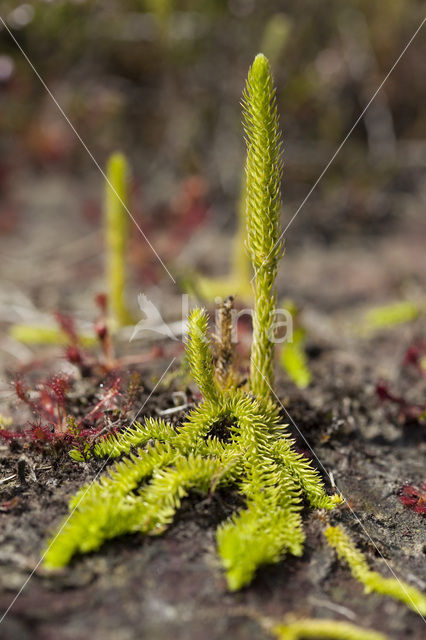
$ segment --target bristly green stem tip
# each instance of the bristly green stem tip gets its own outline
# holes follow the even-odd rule
[[[247,179],[246,213],[247,219],[247,245],[255,273],[254,283],[255,305],[253,320],[253,341],[251,355],[250,383],[252,392],[259,398],[268,399],[273,385],[273,365],[274,345],[271,336],[276,307],[275,284],[279,261],[283,252],[280,235],[281,187],[282,173],[281,142],[275,93],[270,65],[266,57],[258,53],[250,69],[243,99],[244,128],[246,137],[247,151],[246,171]]]

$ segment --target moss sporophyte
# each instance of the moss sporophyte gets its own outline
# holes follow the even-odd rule
[[[243,99],[247,149],[245,210],[247,247],[254,271],[254,312],[249,384],[242,385],[233,368],[227,335],[229,302],[222,307],[221,323],[225,333],[216,349],[216,368],[209,337],[207,312],[197,308],[189,316],[186,355],[192,377],[202,394],[202,400],[178,427],[152,417],[99,440],[92,450],[94,456],[107,459],[120,458],[100,479],[82,487],[70,502],[70,513],[47,546],[43,561],[46,567],[55,568],[67,565],[75,554],[96,551],[107,540],[133,531],[159,536],[172,521],[184,498],[194,489],[205,494],[213,494],[217,488],[231,487],[244,497],[245,505],[217,528],[216,537],[218,551],[230,590],[237,590],[250,583],[259,566],[280,561],[287,554],[302,555],[305,537],[301,514],[305,499],[313,509],[331,510],[344,501],[339,494],[328,495],[319,474],[310,461],[298,452],[272,398],[274,344],[270,339],[276,307],[275,280],[283,248],[280,238],[281,179],[282,173],[281,144],[275,95],[269,62],[259,53],[250,69]],[[275,636],[284,638],[313,637],[311,620],[298,625],[275,627]],[[354,629],[333,627],[325,622],[319,637],[380,638],[379,634],[354,635]],[[342,542],[328,532],[327,537],[340,556],[351,562]],[[367,585],[374,590],[373,579]]]

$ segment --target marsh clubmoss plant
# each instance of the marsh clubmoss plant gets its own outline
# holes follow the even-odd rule
[[[132,323],[132,317],[125,304],[124,296],[126,280],[125,265],[125,260],[127,248],[128,224],[128,216],[126,209],[128,198],[128,176],[129,172],[127,160],[123,154],[115,153],[110,156],[107,166],[107,177],[105,199],[106,259],[106,270],[109,314],[113,330]]]
[[[249,75],[245,101],[246,120],[249,150],[247,166],[248,187],[249,245],[256,272],[256,288],[255,331],[252,360],[254,371],[251,393],[239,388],[231,373],[229,347],[229,306],[222,309],[224,337],[222,371],[216,372],[208,331],[208,316],[204,310],[196,309],[190,314],[186,354],[192,376],[202,395],[202,402],[189,413],[181,426],[174,426],[153,418],[103,439],[94,448],[94,455],[109,458],[124,456],[100,480],[82,488],[70,503],[71,513],[47,548],[44,561],[48,567],[59,567],[67,564],[75,553],[97,550],[105,540],[127,533],[140,532],[151,535],[161,534],[171,522],[184,497],[192,490],[212,495],[217,488],[228,486],[237,490],[245,499],[245,506],[218,527],[217,534],[218,551],[225,570],[229,588],[234,591],[249,584],[259,566],[279,561],[286,553],[302,555],[304,536],[301,514],[304,498],[313,508],[331,509],[342,500],[339,495],[327,495],[318,473],[307,459],[295,450],[294,443],[269,396],[272,373],[272,346],[266,341],[274,311],[273,283],[281,250],[278,240],[279,184],[281,173],[279,158],[279,138],[272,84],[268,63],[263,56],[257,56]],[[261,161],[258,154],[264,154],[267,161]],[[266,388],[262,376],[266,376]]]
[[[246,173],[247,177],[246,215],[247,219],[247,245],[255,273],[254,282],[255,307],[253,317],[253,340],[251,353],[250,384],[253,393],[259,399],[269,399],[273,383],[273,367],[274,345],[271,335],[276,307],[275,282],[279,261],[283,253],[283,247],[280,236],[281,187],[282,175],[281,140],[273,81],[269,64],[265,56],[259,53],[251,67],[243,97],[243,110],[247,149]]]
[[[330,526],[325,529],[325,535],[329,544],[335,549],[339,559],[344,560],[348,563],[349,567],[354,578],[363,583],[367,593],[374,592],[402,601],[408,607],[424,616],[426,613],[426,596],[422,594],[419,590],[398,579],[390,578],[385,578],[377,572],[370,569],[364,556],[359,550],[341,526],[334,527]]]
[[[135,424],[131,429],[103,440],[94,451],[97,455],[117,457],[123,454],[129,455],[114,466],[97,482],[82,488],[70,503],[71,514],[59,534],[48,547],[44,563],[51,568],[66,565],[75,553],[97,550],[108,538],[137,531],[152,535],[162,533],[172,520],[184,497],[192,490],[212,494],[217,487],[234,486],[245,496],[246,506],[218,528],[217,535],[218,550],[226,572],[229,588],[235,590],[249,583],[260,565],[276,562],[288,552],[298,556],[302,554],[304,538],[301,513],[304,495],[314,508],[332,509],[341,497],[327,495],[317,472],[303,456],[295,451],[293,442],[272,404],[256,399],[241,390],[220,388],[216,381],[207,331],[207,315],[202,309],[195,309],[190,316],[187,352],[191,372],[203,395],[202,403],[189,414],[182,426],[176,429],[160,420],[148,419],[144,425]]]

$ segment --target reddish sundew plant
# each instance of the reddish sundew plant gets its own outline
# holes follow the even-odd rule
[[[407,349],[403,361],[402,366],[406,367],[410,366],[414,367],[417,371],[422,377],[426,377],[426,371],[424,361],[426,354],[426,341],[420,341],[415,343]]]
[[[390,391],[386,381],[380,380],[376,386],[376,394],[382,402],[390,402],[395,405],[399,405],[399,418],[405,425],[418,423],[423,421],[426,415],[426,405],[413,403],[408,402],[405,398]]]
[[[72,444],[79,449],[86,450],[92,443],[96,436],[114,431],[131,410],[136,398],[135,388],[140,389],[140,380],[135,381],[135,376],[131,377],[127,390],[123,393],[121,389],[122,377],[116,376],[111,379],[94,404],[84,416],[76,418],[69,410],[69,401],[67,394],[71,387],[71,381],[66,375],[56,375],[41,383],[36,390],[30,391],[19,377],[14,383],[16,395],[32,412],[34,419],[29,421],[26,428],[20,431],[0,430],[0,437],[10,441],[17,439],[25,439],[33,443],[40,445],[50,444],[56,447],[67,444]]]
[[[376,386],[376,394],[382,402],[388,402],[393,404],[399,406],[399,418],[404,425],[417,424],[426,422],[426,403],[416,403],[410,402],[400,395],[391,391],[387,383],[383,380],[379,380]],[[422,377],[426,377],[426,370],[424,361],[426,356],[426,341],[419,341],[411,345],[406,351],[402,363],[402,368],[414,368],[417,373]]]
[[[82,370],[86,362],[86,358],[82,350],[79,337],[75,325],[74,319],[70,316],[66,315],[58,311],[54,314],[57,322],[61,329],[67,336],[69,340],[69,344],[65,350],[65,357],[70,363],[76,365]]]
[[[17,378],[14,382],[15,391],[19,400],[26,404],[34,416],[34,420],[29,421],[28,428],[21,431],[0,430],[0,436],[8,440],[13,440],[19,438],[25,438],[42,444],[63,438],[68,433],[66,402],[66,395],[70,385],[70,379],[64,375],[56,375],[49,378],[39,386],[37,390],[31,391],[27,388],[22,378]]]
[[[111,370],[116,366],[114,354],[114,348],[111,333],[108,327],[108,298],[106,294],[102,293],[95,296],[95,303],[99,310],[100,314],[95,324],[94,329],[102,349],[103,357],[103,365],[106,371]]]
[[[426,515],[426,482],[423,482],[420,487],[407,484],[400,489],[398,495],[400,502],[413,511],[419,514]]]
[[[15,390],[18,398],[26,404],[39,420],[45,421],[47,426],[53,433],[62,434],[66,428],[66,394],[70,386],[70,381],[67,376],[59,374],[51,377],[41,384],[36,394],[31,394],[21,378],[16,379],[14,383]]]
[[[55,318],[61,329],[67,337],[69,342],[65,350],[65,357],[68,362],[77,366],[82,375],[90,375],[95,367],[102,370],[106,373],[115,367],[112,339],[108,328],[107,317],[108,298],[106,294],[100,293],[94,297],[95,304],[99,311],[98,317],[94,325],[94,331],[100,345],[102,354],[98,357],[84,351],[82,347],[80,338],[77,331],[73,317],[66,315],[59,311],[55,313]]]

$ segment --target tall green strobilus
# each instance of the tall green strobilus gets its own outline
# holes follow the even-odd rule
[[[281,140],[275,94],[272,77],[267,59],[259,54],[250,70],[243,99],[245,129],[247,149],[246,171],[247,183],[246,209],[248,237],[247,245],[254,270],[254,286],[255,302],[253,318],[253,337],[250,368],[250,387],[256,398],[269,399],[273,385],[273,369],[274,347],[272,332],[276,307],[275,281],[279,262],[283,252],[280,234],[281,187],[282,175]]]

